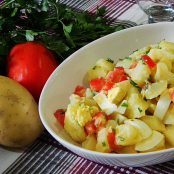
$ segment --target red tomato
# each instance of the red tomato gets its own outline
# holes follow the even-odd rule
[[[156,63],[147,55],[143,55],[141,56],[150,69],[153,69],[155,67]]]
[[[83,86],[77,85],[73,94],[80,95],[78,96],[83,97],[85,93],[86,90]]]
[[[61,125],[64,126],[65,112],[63,109],[58,109],[54,114],[54,115]]]
[[[115,133],[113,129],[112,130],[108,129],[106,130],[106,134],[110,148],[115,149],[121,148],[123,146],[121,145],[117,145],[115,142]]]
[[[46,48],[40,44],[35,41],[28,41],[25,43],[20,43],[15,45],[10,51],[7,56],[7,64],[6,68],[7,76],[12,79],[16,81],[22,85],[32,94],[36,101],[38,101],[43,87],[48,78],[58,65],[55,58],[51,52]]]
[[[105,83],[105,79],[102,77],[97,77],[99,78],[92,79],[90,82],[90,86],[91,90],[93,90],[97,92],[99,92],[103,87]]]
[[[107,81],[103,87],[102,89],[106,95],[108,94],[108,90],[109,90],[113,87],[115,83],[108,81]]]
[[[93,121],[86,123],[85,126],[85,130],[87,134],[91,134],[96,133],[96,129],[97,130],[96,126],[95,126]]]

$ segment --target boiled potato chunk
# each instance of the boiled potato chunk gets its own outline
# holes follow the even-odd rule
[[[115,66],[114,63],[111,62],[103,59],[99,59],[101,60],[98,60],[94,66],[89,69],[88,74],[88,81],[90,81],[92,79],[100,77],[104,77],[105,78],[108,73],[108,72],[113,70]]]
[[[145,79],[146,81],[149,77],[151,73],[151,69],[145,64],[144,65],[142,61],[139,61],[139,62],[135,68],[134,69],[132,73],[131,72],[131,77],[133,81],[135,81],[138,85],[138,86],[142,87],[144,85]]]
[[[129,145],[133,145],[139,142],[143,139],[140,134],[138,129],[136,129],[133,125],[129,124],[120,124],[122,125],[118,125],[116,128],[116,144],[125,146]]]
[[[125,123],[124,122],[127,118],[123,115],[119,113],[115,112],[114,111],[111,115],[110,113],[110,117],[111,119],[116,121],[118,125]]]
[[[129,68],[131,65],[133,61],[131,58],[129,59],[123,59],[123,60],[118,62],[116,65],[117,68],[119,66],[124,68],[125,69],[129,69]]]
[[[168,68],[169,71],[173,70],[172,69],[172,61],[170,59],[166,58],[162,58],[159,62],[160,64],[160,62],[165,63]]]
[[[166,40],[162,40],[159,44],[159,47],[172,51],[174,54],[174,43],[165,41]]]
[[[174,59],[174,53],[173,52],[168,50],[162,49],[153,48],[153,50],[152,48],[148,54],[148,55],[153,61],[157,62],[163,58],[167,58],[171,60],[173,63]]]
[[[154,116],[146,116],[148,115],[141,117],[140,120],[141,120],[145,123],[153,130],[155,130],[161,132],[165,130],[165,125],[163,123],[158,117]]]
[[[130,88],[125,99],[126,99],[128,103],[128,107],[126,108],[125,115],[126,116],[131,119],[132,118],[140,118],[140,117],[145,115],[145,112],[149,106],[150,102],[149,100],[145,101],[142,97],[140,92],[139,92],[137,88],[133,87],[131,88]]]
[[[90,150],[95,151],[96,143],[97,145],[97,140],[95,134],[88,134],[88,136],[87,136],[85,141],[82,142],[82,148],[84,148]]]
[[[102,128],[98,133],[97,138],[96,151],[101,152],[109,153],[111,150],[107,139],[106,132],[106,128]]]
[[[38,106],[31,94],[22,86],[9,78],[2,76],[0,76],[0,144],[11,147],[23,147],[28,145],[32,142],[38,137],[40,136],[44,129],[44,128],[41,122],[38,111]]]
[[[76,118],[77,116],[77,111],[78,107],[73,105],[69,104],[67,110],[65,114],[64,127],[64,128],[67,132],[74,140],[78,142],[82,142],[86,140],[86,137],[87,135],[85,131],[83,126],[79,125],[79,124]]]
[[[114,69],[115,65],[115,64],[111,62],[104,59],[101,59],[97,61],[95,65],[98,66],[102,67],[108,70],[108,71],[112,71]]]
[[[165,131],[163,131],[163,133],[167,142],[173,147],[174,147],[174,136],[173,138],[174,134],[174,126],[172,125],[167,125]]]
[[[91,67],[88,71],[88,81],[89,81],[96,78],[100,77],[104,77],[105,78],[109,71],[106,69],[102,67],[98,66],[93,66],[95,67]]]
[[[108,120],[106,123],[106,128],[107,128],[111,127],[114,131],[116,128],[116,126],[119,124],[114,120]]]
[[[140,151],[146,151],[151,149],[158,145],[162,140],[163,138],[164,140],[164,136],[163,134],[158,132],[158,131],[153,130],[152,134],[146,139],[143,140],[135,145],[135,150]]]
[[[168,84],[172,84],[173,86],[174,82],[174,74],[170,71],[168,69],[167,65],[164,63],[157,63],[157,68],[156,72],[155,77],[154,76],[155,81],[166,80]]]
[[[145,94],[143,95],[147,98],[145,99],[151,99],[155,98],[160,95],[161,95],[161,93],[165,91],[167,88],[167,81],[165,80],[160,80],[162,81],[158,81],[154,83],[148,85],[148,88],[146,90],[142,90],[142,92],[140,93]]]
[[[129,146],[123,146],[122,148],[114,149],[114,153],[115,152],[119,154],[131,154],[138,153],[135,149],[135,145],[131,145]]]

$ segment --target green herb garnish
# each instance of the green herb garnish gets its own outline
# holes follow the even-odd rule
[[[128,104],[124,102],[124,103],[121,104],[122,107],[128,107]]]
[[[102,142],[102,146],[105,147],[106,145],[106,143],[104,142]]]
[[[128,57],[123,58],[125,59],[132,60],[132,58]]]
[[[91,92],[94,96],[97,95],[97,92],[96,92],[92,90],[91,91]]]
[[[150,81],[152,78],[151,74],[147,80]]]
[[[130,79],[129,78],[130,84],[131,84],[138,89],[139,92],[141,92],[141,89],[138,85],[137,87],[137,83]]]
[[[121,140],[119,141],[123,141],[126,140],[122,137],[118,136],[118,138]]]
[[[143,99],[146,101],[148,100],[144,97]]]
[[[138,107],[139,112],[141,113],[143,111]]]
[[[145,54],[148,54],[150,51],[151,50],[147,51],[146,50]]]
[[[138,51],[138,49],[134,51],[130,54],[134,54],[133,53]]]
[[[111,59],[109,58],[108,58],[107,61],[113,63],[115,62]]]
[[[62,114],[66,114],[64,113],[66,112],[60,111],[61,116]]]
[[[148,87],[149,82],[148,84],[147,82],[144,88],[145,91]]]
[[[97,67],[98,66],[95,66],[91,69],[95,70]]]

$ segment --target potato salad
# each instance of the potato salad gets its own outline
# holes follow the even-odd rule
[[[124,58],[120,58],[118,62],[114,62],[111,58],[103,59],[98,60],[88,71],[89,88],[84,88],[83,86],[77,85],[72,95],[68,98],[71,100],[66,109],[58,109],[54,114],[65,130],[72,138],[74,140],[82,144],[82,148],[98,152],[126,154],[131,153],[142,153],[156,151],[174,147],[174,43],[163,40],[158,43],[153,45],[149,45],[141,49],[133,51],[131,54]]]

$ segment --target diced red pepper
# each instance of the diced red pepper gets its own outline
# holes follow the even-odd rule
[[[169,95],[173,103],[174,101],[174,86],[173,88],[169,88]]]
[[[156,65],[156,63],[147,55],[143,55],[141,56],[150,69],[153,69]]]
[[[78,96],[83,97],[86,91],[86,90],[83,86],[77,85],[73,94],[80,95]]]
[[[117,66],[119,67],[114,67],[114,71],[117,72],[117,75],[121,75],[120,76],[124,74],[124,68],[122,67]]]
[[[123,74],[124,76],[124,68],[122,67],[116,67],[115,66],[114,71],[111,71],[107,74],[106,79],[106,80],[111,82],[116,83],[120,81],[120,78]]]
[[[94,124],[94,121],[92,121],[85,124],[85,130],[87,134],[91,134],[96,133],[97,128],[96,127]]]
[[[65,114],[65,110],[63,109],[60,109],[56,110],[56,112],[54,114],[55,117],[59,122],[62,126],[64,126]]]
[[[105,94],[106,96],[108,94],[108,90],[109,90],[113,87],[115,83],[108,81],[107,81],[103,87],[102,90]]]
[[[120,75],[116,75],[118,74],[114,71],[111,71],[107,74],[106,79],[106,80],[111,82],[116,83],[119,81],[120,77]]]
[[[105,83],[105,79],[102,77],[97,77],[99,78],[92,79],[90,82],[90,86],[91,90],[93,90],[97,92],[99,92],[103,87]]]
[[[110,148],[115,149],[122,148],[122,145],[117,145],[115,142],[115,131],[112,129],[107,128],[106,130],[106,134],[107,138]]]
[[[129,69],[132,69],[136,67],[138,63],[139,62],[134,61],[130,66]]]
[[[120,78],[119,82],[121,82],[129,79],[125,76],[123,74]]]

